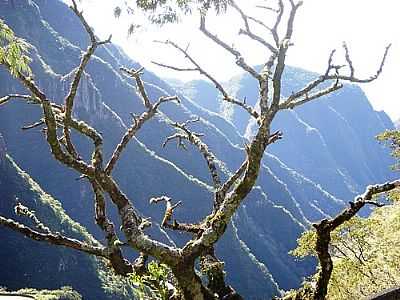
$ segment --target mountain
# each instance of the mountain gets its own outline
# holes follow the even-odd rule
[[[285,138],[266,154],[257,184],[235,216],[231,225],[217,247],[217,253],[225,262],[229,282],[247,298],[266,297],[278,294],[280,290],[294,288],[315,269],[312,261],[298,262],[287,253],[295,247],[297,237],[314,221],[341,209],[344,200],[358,192],[368,183],[387,180],[391,176],[388,167],[391,163],[387,152],[375,142],[373,136],[384,129],[394,127],[386,115],[375,113],[358,87],[348,86],[339,94],[280,115],[274,126],[284,131]],[[180,152],[172,145],[162,148],[162,141],[174,131],[165,124],[167,120],[183,121],[199,115],[201,121],[194,126],[194,130],[205,133],[205,140],[220,161],[219,165],[225,176],[239,167],[244,157],[244,146],[253,126],[246,116],[234,108],[225,107],[231,114],[221,114],[220,106],[206,101],[218,100],[214,90],[208,83],[199,81],[192,85],[190,97],[186,97],[187,89],[176,90],[150,72],[146,72],[144,78],[149,95],[153,100],[163,95],[179,94],[183,104],[168,103],[162,109],[162,114],[145,124],[135,140],[128,146],[115,170],[115,176],[121,187],[145,216],[150,216],[154,224],[150,233],[168,243],[184,244],[186,237],[176,233],[162,230],[158,225],[163,215],[162,208],[149,206],[147,199],[164,194],[183,202],[176,216],[181,221],[197,221],[212,209],[209,174],[202,158],[191,146],[186,152]],[[21,0],[15,2],[15,8],[7,2],[0,2],[0,16],[15,32],[33,45],[31,53],[35,80],[46,93],[60,104],[68,91],[71,70],[78,64],[81,53],[87,46],[87,37],[77,19],[61,1]],[[38,107],[16,101],[0,108],[0,130],[7,146],[7,154],[46,191],[60,201],[67,214],[72,216],[99,240],[104,239],[94,222],[91,190],[85,181],[77,181],[78,174],[58,164],[52,157],[40,130],[20,131],[21,126],[37,121],[41,117]],[[133,87],[133,82],[120,75],[119,66],[139,68],[139,63],[132,60],[116,45],[107,45],[97,50],[78,91],[74,113],[103,133],[107,158],[131,122],[130,114],[143,112],[141,102]],[[245,75],[230,80],[230,89],[240,97],[247,94],[248,103],[255,104],[253,84]],[[314,74],[301,70],[290,68],[285,75],[285,92],[294,90]],[[78,276],[58,281],[58,275],[52,285],[70,285],[83,295],[98,289],[99,278],[87,276],[85,282],[92,284],[90,290],[76,283]],[[0,95],[25,91],[8,73],[0,68]],[[38,283],[32,284],[22,276],[6,275],[0,281],[0,285],[14,284],[15,289],[25,286],[43,288]],[[79,136],[72,136],[79,150],[88,158],[90,145]],[[12,243],[19,238],[16,233],[1,230],[0,235]],[[3,255],[13,260],[20,254],[9,249]],[[28,248],[37,253],[42,245],[32,242]],[[33,272],[35,265],[23,264],[24,272]],[[76,265],[76,275],[86,271],[85,266]],[[47,247],[53,256],[58,257],[58,249]],[[18,189],[18,183],[8,182],[10,189]],[[13,198],[8,192],[7,205],[11,205]],[[30,202],[32,194],[19,199]],[[58,219],[50,216],[44,220],[52,222]],[[111,209],[112,216],[117,224],[116,212]],[[5,269],[4,262],[0,260],[0,269]],[[5,192],[0,188],[0,197]],[[206,100],[200,95],[207,95]]]
[[[396,129],[400,129],[400,119],[398,119],[398,120],[394,122],[395,127]]]
[[[0,226],[0,233],[2,244],[0,251],[2,270],[7,270],[0,273],[0,284],[11,290],[15,290],[25,287],[34,287],[40,289],[57,289],[66,285],[72,285],[79,290],[84,299],[120,299],[118,295],[106,295],[102,288],[105,278],[102,274],[106,274],[103,265],[91,257],[63,247],[55,247],[42,243],[38,243]],[[28,174],[23,171],[7,153],[3,138],[0,135],[0,193],[1,197],[0,208],[0,214],[5,217],[13,218],[22,223],[29,223],[27,218],[16,216],[14,206],[19,202],[30,208],[40,220],[45,220],[46,224],[52,231],[61,232],[70,237],[94,243],[93,237],[79,224],[73,220],[67,215],[58,201],[44,191]],[[83,282],[81,278],[87,279]]]
[[[270,154],[277,157],[288,166],[318,183],[331,194],[343,199],[347,199],[360,191],[371,182],[379,182],[386,179],[390,175],[387,169],[392,160],[387,154],[386,150],[376,141],[375,136],[385,130],[394,128],[392,121],[384,112],[375,112],[359,86],[347,84],[345,88],[318,101],[312,102],[295,109],[279,112],[273,124],[273,128],[281,130],[285,138],[280,142],[272,145],[268,150]],[[192,96],[199,105],[203,105],[202,94],[198,91],[205,90],[205,95],[211,95],[207,101],[216,103],[213,107],[215,112],[226,116],[243,136],[251,136],[255,123],[244,110],[230,104],[222,103],[212,84],[197,80],[185,84],[180,90],[186,95]],[[248,74],[234,77],[224,85],[239,99],[245,99],[249,105],[257,105],[258,85]],[[282,95],[286,97],[303,87],[319,75],[299,68],[285,67]]]

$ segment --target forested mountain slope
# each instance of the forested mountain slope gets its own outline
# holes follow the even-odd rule
[[[17,290],[23,287],[34,287],[40,289],[58,289],[63,286],[69,285],[78,289],[85,299],[117,299],[117,295],[108,296],[102,289],[103,283],[100,275],[105,269],[93,258],[73,250],[60,247],[56,248],[47,244],[35,242],[3,227],[0,227],[1,246],[0,251],[1,263],[0,284],[11,290]],[[92,238],[83,227],[66,215],[59,202],[48,194],[26,173],[22,170],[6,152],[4,140],[0,134],[0,214],[5,217],[16,219],[20,222],[30,224],[29,219],[25,217],[17,217],[14,211],[14,206],[19,202],[35,211],[36,216],[54,231],[60,232],[72,238],[94,242]]]
[[[336,212],[342,207],[342,200],[361,190],[365,183],[387,180],[390,176],[388,155],[374,140],[375,134],[393,125],[386,115],[375,113],[358,87],[348,87],[341,94],[281,115],[275,126],[284,132],[284,140],[276,144],[265,158],[258,184],[237,214],[232,225],[218,245],[217,253],[225,262],[229,280],[245,297],[266,297],[300,284],[302,278],[314,269],[310,262],[297,263],[287,252],[296,246],[296,239],[311,221]],[[172,145],[162,148],[162,141],[174,131],[166,125],[166,120],[183,121],[198,115],[202,120],[193,127],[195,131],[205,133],[205,141],[221,162],[220,167],[225,172],[234,171],[241,163],[244,156],[245,133],[251,134],[251,123],[235,109],[230,123],[219,115],[219,106],[202,107],[201,96],[204,92],[210,104],[217,100],[207,84],[203,85],[192,98],[181,96],[182,104],[167,103],[162,109],[163,113],[146,124],[124,154],[116,168],[115,174],[122,189],[134,202],[143,215],[152,217],[153,225],[150,233],[161,238],[167,243],[183,244],[186,236],[162,230],[158,226],[163,214],[162,208],[148,205],[148,198],[165,194],[184,203],[175,214],[182,221],[196,221],[210,211],[212,206],[209,175],[202,157],[190,146],[187,152],[181,152]],[[77,19],[62,2],[41,0],[18,0],[14,8],[7,2],[0,2],[0,16],[15,32],[33,45],[32,55],[35,80],[45,92],[61,104],[69,86],[71,70],[78,64],[81,51],[87,47],[87,38]],[[10,156],[49,193],[59,200],[67,212],[101,239],[100,233],[94,222],[92,197],[89,186],[82,180],[76,181],[77,174],[53,161],[41,130],[20,131],[21,126],[37,121],[40,116],[39,108],[16,101],[0,108],[0,132],[3,134]],[[119,66],[137,67],[138,63],[131,60],[117,46],[108,45],[98,50],[87,68],[88,72],[80,86],[74,113],[91,124],[104,135],[105,153],[109,155],[131,122],[130,112],[141,113],[143,109],[132,83],[120,74]],[[163,95],[177,92],[155,75],[147,72],[144,77],[149,95],[153,100]],[[1,68],[0,73],[0,95],[15,92],[23,92],[23,88]],[[305,82],[312,74],[291,68],[287,78],[287,93]],[[231,86],[239,96],[247,94],[247,99],[252,99],[252,83],[245,76],[231,81]],[[79,148],[84,152],[89,149],[86,141],[74,136]],[[83,288],[72,279],[65,282],[81,293]],[[7,239],[11,241],[18,238],[14,232],[7,232]],[[30,282],[22,277],[17,283],[22,287]],[[19,253],[11,250],[7,255],[12,259]],[[33,272],[28,263],[26,272]],[[32,249],[40,246],[32,243]],[[5,192],[0,188],[0,197]],[[1,231],[2,240],[5,231]]]
[[[356,85],[346,85],[344,89],[326,97],[321,101],[315,101],[294,110],[289,110],[279,113],[273,125],[284,133],[284,139],[279,143],[272,145],[268,151],[290,167],[318,183],[330,193],[339,197],[345,198],[362,190],[364,186],[372,182],[379,182],[387,178],[388,174],[387,166],[391,164],[391,159],[387,154],[387,150],[376,142],[375,136],[386,129],[392,129],[394,125],[388,116],[383,112],[378,112],[374,110],[360,87]],[[217,91],[212,84],[199,80],[195,80],[182,85],[174,81],[174,85],[185,94],[191,97],[204,107],[209,107],[215,112],[224,114],[243,135],[252,135],[253,123],[245,111],[235,106],[221,102]],[[224,83],[238,99],[245,99],[248,104],[257,105],[257,82],[247,75],[239,75]],[[284,75],[285,81],[282,92],[285,98],[301,88],[319,75],[302,69],[291,67],[286,67]]]

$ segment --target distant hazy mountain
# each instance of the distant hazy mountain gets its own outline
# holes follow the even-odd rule
[[[346,85],[344,89],[320,100],[312,102],[297,109],[280,112],[273,124],[274,128],[283,131],[284,139],[268,148],[269,153],[277,157],[285,164],[318,183],[332,194],[344,199],[362,190],[364,186],[372,182],[378,182],[384,180],[389,174],[387,167],[391,162],[391,158],[387,154],[387,150],[381,147],[376,141],[375,136],[386,129],[391,129],[394,125],[388,116],[383,112],[375,112],[362,90],[357,85]],[[241,134],[251,136],[254,123],[246,112],[240,108],[221,102],[218,94],[212,84],[199,80],[186,83],[180,90],[187,95],[191,95],[200,106],[212,102],[214,111],[226,116],[234,125]],[[246,98],[248,104],[257,105],[257,83],[247,75],[239,75],[225,84],[238,99]],[[298,68],[287,67],[284,74],[283,96],[287,96],[302,87],[318,75]],[[205,91],[206,98],[201,91]]]
[[[387,180],[391,175],[388,166],[392,163],[385,149],[375,142],[374,135],[387,128],[393,128],[393,124],[385,114],[375,113],[359,87],[349,86],[338,94],[293,111],[281,113],[274,125],[285,133],[284,140],[273,146],[264,158],[264,164],[257,185],[236,215],[224,238],[219,242],[217,252],[226,263],[228,279],[246,298],[268,297],[300,284],[304,276],[311,273],[314,267],[311,261],[299,262],[294,260],[287,252],[296,246],[296,239],[310,222],[337,212],[347,200],[369,183]],[[165,124],[167,117],[180,122],[198,115],[202,121],[194,127],[196,131],[205,133],[205,140],[218,159],[224,162],[224,171],[234,171],[240,164],[244,156],[245,135],[251,135],[253,125],[245,114],[235,108],[221,106],[214,88],[204,81],[197,81],[179,91],[191,96],[182,98],[182,106],[171,103],[164,106],[162,115],[146,124],[124,154],[114,173],[121,187],[143,214],[152,218],[154,225],[150,233],[169,243],[183,244],[187,239],[182,235],[160,229],[157,224],[162,218],[162,207],[149,207],[148,200],[151,196],[165,194],[184,203],[176,216],[181,220],[196,221],[211,210],[212,200],[209,191],[210,179],[203,158],[192,148],[185,152],[180,152],[172,145],[163,149],[161,143],[173,131]],[[87,47],[87,37],[77,19],[62,2],[45,0],[19,0],[14,8],[6,2],[0,0],[0,17],[15,30],[17,34],[32,43],[33,69],[38,83],[55,101],[62,102],[69,86],[69,72],[78,64],[81,51]],[[99,240],[103,238],[94,223],[92,197],[89,186],[83,181],[76,181],[77,174],[55,162],[51,155],[40,130],[20,131],[22,125],[36,121],[40,116],[39,108],[19,102],[14,102],[0,108],[0,131],[3,135],[8,154],[48,192],[61,202],[67,213],[89,229]],[[141,102],[133,88],[133,83],[120,75],[119,66],[138,67],[138,63],[130,59],[116,46],[108,45],[98,50],[88,67],[88,73],[80,86],[74,114],[87,121],[105,136],[105,154],[109,155],[131,122],[130,114],[143,111]],[[87,279],[90,285],[83,288],[72,274],[88,273],[86,265],[67,260],[63,266],[71,272],[72,278],[55,276],[51,285],[70,285],[83,294],[99,289],[99,281],[91,272]],[[229,89],[239,97],[246,96],[249,104],[256,104],[255,92],[257,87],[247,76],[240,76],[229,81]],[[175,90],[152,73],[145,73],[147,91],[154,100],[165,94],[176,94]],[[313,74],[299,69],[289,68],[285,75],[285,93],[289,93],[305,83]],[[0,285],[45,287],[47,281],[32,283],[29,278],[5,273],[0,278]],[[0,95],[17,91],[22,93],[24,88],[0,68]],[[1,240],[11,244],[22,239],[16,234],[0,228]],[[7,196],[7,210],[0,206],[0,213],[11,213],[10,209],[15,193],[4,191],[5,187],[0,189],[0,197]],[[30,263],[21,264],[18,274],[34,272],[39,257],[35,256]],[[18,251],[12,251],[10,246],[1,254],[15,261],[20,255]],[[88,154],[88,142],[74,135],[80,150]],[[48,247],[42,261],[50,252],[55,262],[60,250]],[[18,197],[29,205],[34,205],[31,194],[24,194]],[[43,246],[29,241],[29,249],[36,254]],[[7,181],[7,189],[18,189],[19,182]],[[43,263],[42,272],[52,274],[53,268]],[[47,215],[48,222],[58,222],[58,215]],[[10,174],[18,172],[7,162]],[[4,261],[0,261],[0,269],[6,268]]]

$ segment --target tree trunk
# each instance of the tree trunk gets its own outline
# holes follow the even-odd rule
[[[327,294],[329,281],[332,273],[333,268],[333,264],[329,250],[329,246],[331,239],[330,230],[325,228],[324,224],[322,224],[318,227],[316,227],[317,231],[317,236],[316,249],[321,268],[319,272],[315,291],[314,296],[314,300],[325,300]]]
[[[194,262],[190,263],[184,261],[173,268],[172,270],[178,282],[178,286],[180,290],[181,295],[184,300],[214,300],[216,299],[212,293],[208,288],[204,286],[199,276],[195,272],[194,266]]]
[[[200,257],[200,266],[202,273],[208,277],[208,283],[207,288],[213,293],[218,295],[219,299],[228,300],[243,300],[243,298],[230,286],[226,284],[225,280],[224,263],[219,260],[215,255],[213,248],[210,248],[204,255]]]

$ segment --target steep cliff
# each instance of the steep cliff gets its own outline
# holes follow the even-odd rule
[[[283,163],[316,182],[333,195],[345,199],[363,190],[364,186],[374,182],[380,182],[386,180],[390,173],[387,168],[393,160],[387,155],[387,151],[375,139],[376,135],[387,129],[393,129],[394,125],[388,116],[383,112],[374,111],[371,105],[360,87],[355,85],[346,85],[343,90],[295,109],[281,112],[274,121],[273,127],[282,131],[285,138],[280,142],[273,145],[268,149],[269,153],[279,158]],[[215,112],[225,115],[234,125],[240,133],[246,136],[251,136],[255,124],[243,110],[229,104],[222,103],[212,85],[201,81],[194,81],[185,84],[181,89],[186,95],[192,95],[194,100],[201,106],[204,102],[199,91],[203,90],[211,97],[207,101],[217,103]],[[246,98],[248,104],[257,105],[257,82],[247,75],[239,75],[224,84],[239,99]],[[299,68],[285,67],[282,95],[286,97],[303,87],[319,75]]]
[[[1,261],[0,284],[11,290],[16,290],[26,287],[34,287],[40,289],[57,289],[67,285],[75,287],[85,299],[120,299],[118,295],[108,295],[102,288],[104,278],[100,274],[103,270],[104,266],[91,257],[73,250],[60,247],[56,248],[46,244],[36,242],[0,226],[1,245],[0,250]],[[29,225],[29,219],[15,216],[14,207],[18,201],[33,210],[39,219],[45,221],[51,230],[61,232],[67,236],[93,242],[93,238],[83,227],[66,215],[60,203],[48,194],[26,173],[0,148],[0,214],[5,217],[12,218]]]

